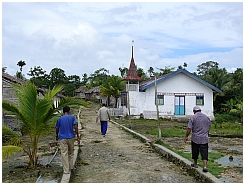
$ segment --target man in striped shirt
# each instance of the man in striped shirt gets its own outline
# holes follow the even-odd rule
[[[206,115],[202,113],[200,107],[196,105],[193,109],[193,111],[194,115],[190,117],[188,124],[188,128],[186,132],[186,136],[184,141],[186,142],[191,131],[192,133],[191,139],[192,157],[193,161],[194,159],[194,164],[191,164],[192,167],[198,167],[197,162],[198,157],[200,152],[201,155],[204,167],[203,168],[203,172],[208,172],[207,168],[208,154],[208,143],[209,141],[208,136],[211,125],[211,123],[210,119]]]

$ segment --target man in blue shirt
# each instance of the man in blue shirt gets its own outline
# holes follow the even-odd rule
[[[75,117],[72,115],[70,115],[70,108],[69,106],[65,106],[63,109],[63,114],[62,116],[58,118],[56,125],[56,140],[60,139],[61,158],[63,167],[64,174],[69,174],[70,170],[73,170],[74,166],[73,167],[74,147],[74,139],[75,135],[74,134],[74,129],[77,136],[77,140],[79,145],[80,143],[80,138],[78,132],[78,128],[77,126]]]
[[[186,132],[186,136],[184,141],[186,142],[191,131],[192,131],[191,141],[192,153],[192,159],[194,160],[194,164],[190,165],[193,167],[198,167],[197,162],[198,157],[200,152],[203,162],[204,167],[203,168],[203,172],[208,172],[207,168],[208,154],[208,143],[209,141],[208,136],[211,125],[211,122],[209,118],[205,114],[201,113],[201,110],[199,106],[195,106],[193,109],[193,111],[194,115],[190,117],[188,124],[188,128]]]

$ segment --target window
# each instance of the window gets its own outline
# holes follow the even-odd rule
[[[156,101],[158,105],[164,105],[164,95],[157,95],[157,100]]]
[[[196,96],[196,105],[204,105],[204,96]]]

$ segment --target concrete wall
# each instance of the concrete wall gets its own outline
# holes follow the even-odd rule
[[[202,106],[200,105],[203,113],[210,117],[211,121],[214,119],[213,110],[213,91],[209,88],[198,81],[197,81],[182,73],[174,76],[157,84],[157,92],[164,95],[164,105],[158,105],[160,117],[170,117],[174,118],[179,117],[184,117],[189,118],[193,113],[193,108],[196,104],[196,95],[200,94],[204,94],[204,105]],[[130,107],[130,111],[131,115],[138,115],[146,111],[156,111],[155,100],[155,86],[150,87],[144,92],[129,91]],[[175,116],[175,96],[179,95],[184,96],[185,98],[185,116]]]

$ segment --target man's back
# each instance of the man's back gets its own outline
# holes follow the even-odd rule
[[[107,108],[103,106],[103,107],[100,108],[98,112],[98,116],[101,122],[102,121],[108,121],[109,119],[109,113]]]
[[[196,112],[190,119],[187,127],[192,129],[192,141],[199,144],[203,144],[208,142],[208,134],[210,129],[211,123],[209,118],[204,114],[200,112]]]
[[[76,124],[76,120],[74,116],[72,115],[66,114],[68,115],[64,115],[58,118],[56,126],[57,127],[59,128],[59,135],[60,139],[74,138],[74,134],[73,125],[74,125]]]

